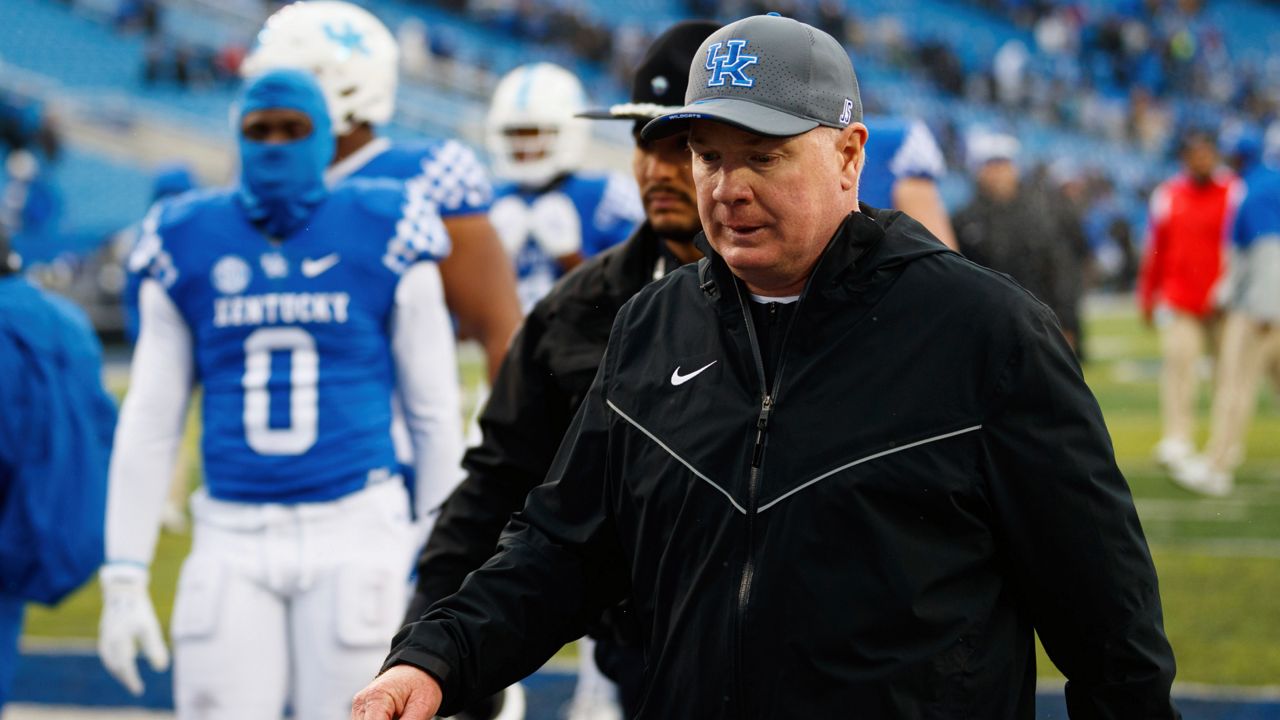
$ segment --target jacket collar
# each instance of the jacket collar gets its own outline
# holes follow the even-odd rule
[[[815,294],[829,297],[864,288],[876,272],[904,265],[920,257],[950,251],[917,221],[902,212],[876,208],[860,203],[860,212],[850,212],[830,240],[805,287],[804,296]],[[736,293],[720,291],[733,288],[738,281],[721,256],[714,251],[704,233],[700,233],[694,241],[705,257],[699,264],[699,283],[711,299],[733,298]]]
[[[880,243],[885,234],[883,228],[868,214],[861,212],[851,212],[842,223],[825,248],[806,286],[805,295],[812,289],[824,287],[856,266],[857,261],[871,248]],[[694,242],[705,258],[699,262],[699,275],[705,291],[709,290],[708,281],[719,287],[715,290],[733,288],[738,281],[724,260],[712,247],[704,232],[697,235]],[[871,210],[867,205],[862,207]]]

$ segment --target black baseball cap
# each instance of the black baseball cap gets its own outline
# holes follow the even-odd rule
[[[690,20],[677,23],[656,38],[637,68],[634,75],[630,101],[606,108],[584,111],[576,116],[594,119],[625,119],[645,122],[677,110],[683,106],[691,63],[703,41],[721,27],[718,23],[702,20]],[[644,125],[638,123],[637,130]]]
[[[744,18],[720,29],[704,40],[691,64],[684,106],[649,122],[642,131],[645,139],[659,138],[683,130],[691,119],[706,119],[727,123],[760,135],[782,137],[800,134],[821,126],[841,128],[863,119],[859,88],[849,54],[832,36],[810,25],[772,13]]]

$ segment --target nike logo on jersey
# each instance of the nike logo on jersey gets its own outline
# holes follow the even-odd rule
[[[670,380],[673,386],[679,386],[690,380],[709,368],[718,361],[713,361],[694,371],[684,375],[680,375],[680,365],[674,370]]]
[[[301,271],[304,276],[308,278],[313,278],[325,272],[334,266],[339,262],[340,258],[337,253],[332,253],[317,259],[304,259],[301,264]]]

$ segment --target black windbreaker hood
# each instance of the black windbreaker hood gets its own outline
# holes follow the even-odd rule
[[[878,275],[899,270],[915,260],[935,254],[952,252],[917,221],[900,211],[874,208],[860,203],[860,211],[850,213],[839,227],[824,251],[806,287],[805,296],[814,291],[830,298],[851,291],[862,291],[872,284]],[[699,233],[693,241],[706,258],[699,263],[700,284],[705,292],[715,299],[719,288],[732,286],[734,276],[721,256],[713,249],[704,233]]]

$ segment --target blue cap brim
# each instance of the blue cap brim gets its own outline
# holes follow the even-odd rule
[[[657,118],[647,123],[641,132],[641,137],[647,141],[662,138],[687,129],[689,121],[699,119],[725,123],[758,135],[785,137],[797,135],[811,130],[819,126],[819,122],[775,109],[749,100],[721,97],[702,100],[689,104],[677,111]]]

